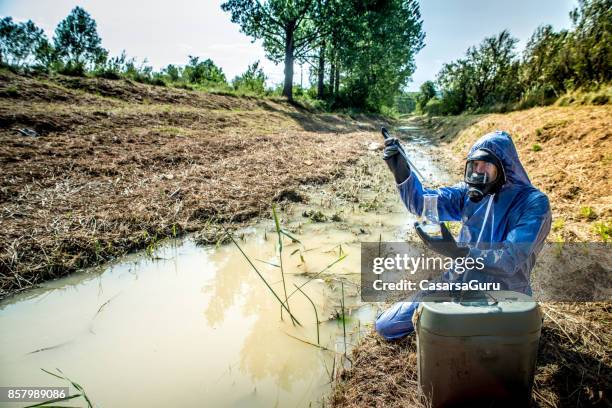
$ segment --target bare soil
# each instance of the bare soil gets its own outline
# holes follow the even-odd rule
[[[25,77],[2,71],[0,75],[0,261],[0,297],[76,270],[103,262],[133,250],[154,247],[160,239],[202,229],[213,223],[245,221],[269,210],[273,201],[300,200],[293,190],[302,183],[322,183],[339,176],[365,149],[368,141],[376,137],[371,131],[376,128],[372,118],[317,114],[279,100],[238,97],[151,86],[125,81],[63,77]],[[39,136],[23,136],[19,129],[33,129]]]

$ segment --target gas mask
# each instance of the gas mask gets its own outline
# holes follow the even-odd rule
[[[468,186],[468,190],[467,194],[471,201],[478,202],[482,200],[486,195],[497,193],[505,182],[505,175],[503,167],[499,159],[489,149],[478,149],[469,156],[466,163],[464,181]]]

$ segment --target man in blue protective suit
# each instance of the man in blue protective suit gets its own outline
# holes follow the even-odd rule
[[[395,178],[401,198],[409,211],[417,215],[422,214],[423,194],[436,194],[438,198],[438,209],[440,221],[461,221],[462,225],[457,242],[442,222],[440,238],[429,236],[415,223],[416,232],[428,248],[444,256],[455,258],[464,257],[483,258],[485,267],[482,271],[472,270],[460,276],[449,270],[440,278],[444,281],[471,280],[500,283],[502,290],[511,290],[531,295],[530,273],[551,227],[551,212],[547,196],[532,185],[519,159],[517,151],[509,134],[502,130],[482,136],[471,148],[466,161],[464,182],[451,186],[432,190],[423,188],[421,182],[410,168],[404,151],[396,138],[386,139],[383,157]],[[376,331],[388,340],[400,338],[413,331],[412,316],[419,303],[415,302],[398,302],[380,315],[376,321]]]

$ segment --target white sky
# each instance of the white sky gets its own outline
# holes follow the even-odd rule
[[[281,83],[283,78],[283,66],[268,61],[259,42],[252,43],[250,38],[239,32],[238,25],[231,23],[229,14],[220,9],[221,0],[175,0],[171,2],[155,0],[0,0],[0,16],[11,16],[18,21],[31,19],[51,37],[55,27],[77,4],[88,11],[97,22],[102,44],[113,56],[125,49],[128,55],[141,60],[146,57],[155,70],[170,64],[186,64],[188,55],[210,58],[223,69],[228,80],[245,71],[248,65],[259,59],[268,78],[268,84]],[[417,69],[409,86],[409,90],[417,90],[422,82],[433,79],[444,62],[449,62],[461,56],[469,46],[479,43],[484,38],[507,28],[522,41],[518,44],[521,49],[536,27],[548,22],[557,29],[570,27],[568,13],[575,6],[576,0],[420,0],[427,46],[416,56]],[[296,65],[294,81],[300,84],[300,68]],[[303,80],[305,85],[308,80],[307,66],[304,66]]]

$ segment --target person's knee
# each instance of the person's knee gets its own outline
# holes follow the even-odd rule
[[[393,322],[385,318],[384,319],[382,315],[377,318],[375,322],[375,329],[378,334],[386,339],[389,339],[393,337]]]
[[[412,316],[418,304],[417,302],[399,302],[386,310],[375,320],[375,330],[384,338],[388,340],[398,339],[407,335],[414,331],[414,328],[412,322]]]

